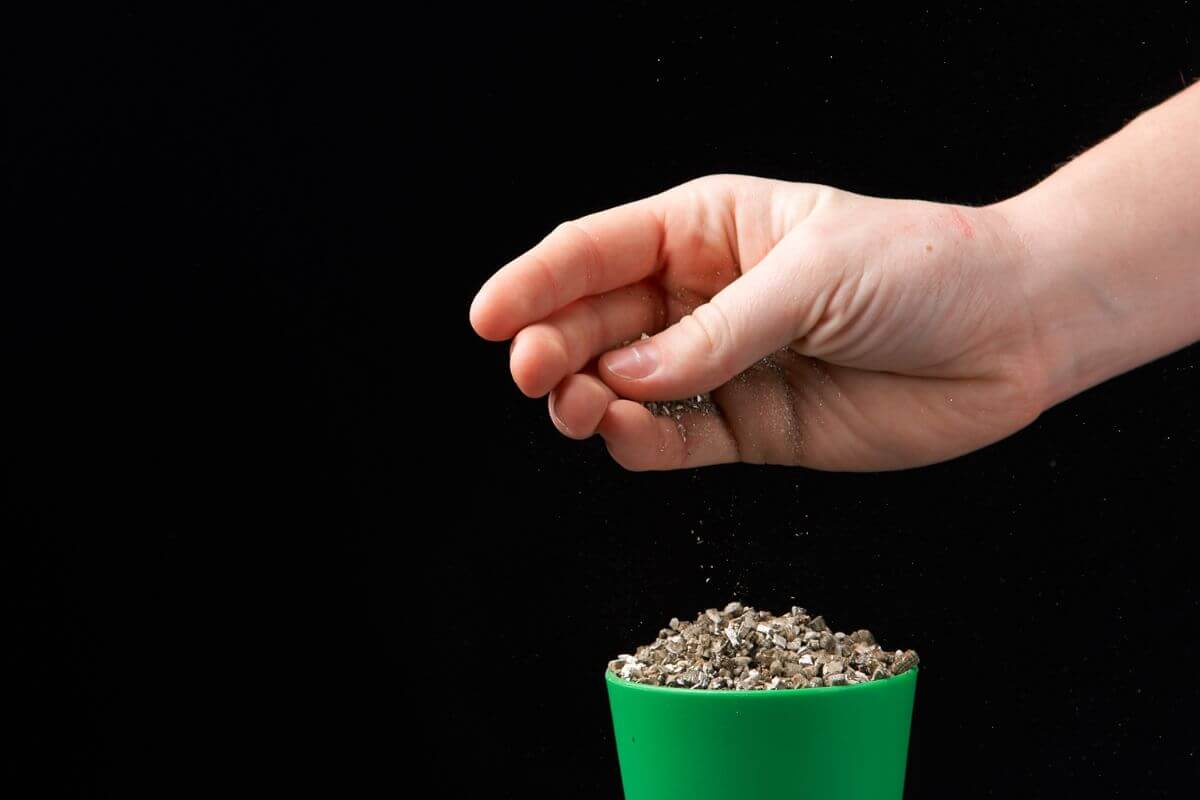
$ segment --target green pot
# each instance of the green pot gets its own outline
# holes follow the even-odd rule
[[[625,800],[733,800],[743,798],[846,800],[897,800],[902,797],[917,669],[912,669],[900,676],[849,686],[777,690],[697,690],[630,683],[605,671]]]

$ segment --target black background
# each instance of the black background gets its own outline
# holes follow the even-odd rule
[[[562,221],[713,171],[828,183],[862,193],[981,204],[1015,193],[1200,76],[1200,22],[1194,2],[1007,12],[978,6],[878,9],[847,1],[828,19],[807,6],[697,8],[621,3],[567,12],[559,5],[401,10],[375,16],[295,10],[147,9],[15,21],[6,172],[10,180],[3,302],[6,636],[14,747],[4,754],[9,781],[32,778],[45,794],[92,796],[227,787],[403,791],[428,778],[432,797],[481,782],[485,796],[619,797],[619,778],[600,673],[607,658],[651,637],[663,621],[737,598],[774,610],[795,603],[823,612],[837,628],[870,627],[886,644],[916,647],[923,656],[907,796],[1181,796],[1200,778],[1195,496],[1200,464],[1200,352],[1191,347],[1061,404],[1014,438],[930,469],[867,476],[736,465],[675,474],[627,474],[609,461],[600,442],[572,443],[553,432],[542,403],[523,399],[507,377],[506,345],[479,342],[467,327],[467,305],[484,278]]]

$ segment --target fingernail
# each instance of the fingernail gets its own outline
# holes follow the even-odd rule
[[[556,409],[557,397],[557,391],[551,391],[549,398],[549,412],[552,419],[563,431],[570,432],[570,428],[563,421],[558,414]]]
[[[610,354],[605,361],[606,368],[619,377],[632,380],[643,379],[652,374],[659,366],[659,352],[656,344],[652,341],[645,341]]]

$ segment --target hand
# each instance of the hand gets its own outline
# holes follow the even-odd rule
[[[736,461],[797,465],[830,470],[873,470],[909,467],[952,458],[1007,436],[1034,420],[1046,405],[1047,376],[1023,285],[1028,253],[999,207],[972,208],[919,201],[876,199],[822,186],[718,174],[694,180],[654,196],[562,224],[537,245],[492,276],[477,294],[469,315],[476,332],[490,340],[512,339],[510,369],[519,388],[530,397],[549,395],[550,416],[561,433],[580,440],[599,432],[615,460],[629,469],[671,469]],[[712,411],[654,416],[640,401],[683,399],[711,391]],[[655,335],[625,348],[645,332]]]

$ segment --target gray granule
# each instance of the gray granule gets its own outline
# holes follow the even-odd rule
[[[781,617],[734,602],[722,609],[707,609],[693,622],[671,621],[654,642],[638,647],[634,655],[624,654],[609,662],[609,670],[625,680],[641,684],[712,690],[761,690],[841,686],[881,680],[907,672],[920,662],[914,650],[884,651],[869,630],[861,629],[849,634],[831,632],[823,616],[810,616],[804,608],[794,607]]]
[[[716,407],[712,400],[710,393],[704,393],[677,400],[655,401],[646,401],[642,403],[654,416],[669,417],[681,424],[683,415],[690,413],[710,414],[716,412]],[[644,340],[651,338],[644,331],[639,339]],[[635,340],[624,341],[622,347],[630,344]]]
[[[713,413],[715,407],[708,393],[681,400],[665,401],[647,401],[642,404],[655,416],[671,417],[679,422],[684,414],[691,413],[700,413],[704,414]]]

